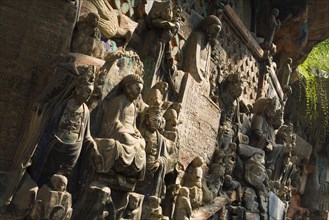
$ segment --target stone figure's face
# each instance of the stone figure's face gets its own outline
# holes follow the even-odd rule
[[[152,208],[157,208],[160,204],[160,202],[158,198],[154,196],[150,196],[149,199],[149,206]]]
[[[161,93],[165,93],[168,89],[168,83],[163,83],[160,88]]]
[[[268,106],[265,110],[265,116],[269,119],[271,119],[275,117],[276,113],[275,108],[271,106]]]
[[[279,10],[275,9],[273,9],[272,13],[276,18],[279,14]]]
[[[78,101],[78,102],[83,103],[87,101],[90,97],[93,91],[93,85],[85,85],[78,87],[76,90],[76,94]]]
[[[239,98],[242,93],[243,89],[243,87],[242,82],[234,82],[229,89],[230,94],[236,99],[237,98]]]
[[[64,192],[66,189],[66,183],[63,179],[59,178],[55,178],[57,179],[53,179],[52,184],[51,182],[52,188],[55,192],[56,191]]]
[[[126,89],[126,94],[128,97],[130,101],[136,100],[141,93],[143,88],[143,84],[141,83],[133,83],[131,84],[127,84]]]
[[[96,15],[92,14],[89,14],[89,21],[91,26],[96,27],[97,27],[99,20],[99,19]]]
[[[159,115],[154,114],[150,114],[148,118],[147,119],[147,123],[149,130],[154,131],[158,130],[159,129],[160,129],[162,122],[163,121],[161,116]]]
[[[217,24],[211,24],[210,26],[206,28],[206,36],[209,42],[210,41],[216,41],[216,39],[217,39],[221,29],[221,26]]]
[[[129,199],[129,204],[128,205],[131,210],[133,210],[137,208],[138,206],[138,198],[134,196],[130,196]]]

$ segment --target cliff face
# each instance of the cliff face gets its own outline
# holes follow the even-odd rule
[[[274,42],[277,46],[278,53],[281,61],[287,60],[284,58],[290,57],[294,59],[293,66],[295,68],[306,59],[308,54],[316,44],[328,38],[329,36],[329,21],[328,23],[329,15],[328,13],[329,9],[329,1],[325,0],[298,1],[292,0],[288,1],[276,0],[271,2],[272,8],[277,7],[280,11],[279,19],[281,20],[282,24],[280,29],[276,35]]]

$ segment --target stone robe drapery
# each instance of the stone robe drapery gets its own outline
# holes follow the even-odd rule
[[[99,146],[101,152],[105,158],[105,168],[104,173],[112,169],[116,172],[124,176],[135,177],[139,180],[143,180],[145,173],[145,140],[140,135],[139,131],[137,130],[136,123],[137,110],[136,103],[129,101],[127,97],[123,94],[116,97],[108,104],[108,108],[104,109],[105,113],[102,124],[100,128],[100,138],[95,139]]]
[[[80,138],[74,143],[66,143],[55,135],[55,134],[59,129],[61,118],[67,106],[68,101],[59,106],[58,111],[55,111],[42,135],[35,153],[32,160],[32,166],[28,170],[32,177],[37,183],[40,186],[48,182],[51,176],[56,173],[60,173],[69,177],[79,158],[83,147],[96,147],[94,142],[90,134],[89,123],[90,125],[90,116],[89,110],[86,104],[82,104],[83,110],[81,125],[79,133]]]

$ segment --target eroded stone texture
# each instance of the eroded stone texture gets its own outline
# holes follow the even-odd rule
[[[206,160],[206,163],[210,162],[213,152],[214,152],[217,140],[217,132],[219,128],[220,112],[218,107],[202,92],[202,88],[189,76],[186,83],[185,92],[182,101],[182,111],[179,119],[185,123],[179,127],[180,156],[180,160],[186,167],[193,158],[193,155],[198,155],[202,157]],[[198,105],[198,108],[194,107]]]
[[[296,203],[291,212],[294,217],[308,217],[310,213],[298,205],[303,205],[319,209],[327,209],[326,199],[328,174],[318,167],[328,167],[325,156],[321,155],[322,142],[317,142],[315,158],[318,164],[308,164],[312,158],[310,145],[299,140],[294,148],[294,136],[290,124],[280,127],[287,95],[282,89],[277,77],[277,64],[273,62],[276,48],[272,43],[274,30],[265,35],[264,51],[259,45],[233,10],[236,1],[208,1],[198,4],[194,1],[171,2],[153,1],[147,3],[140,1],[137,6],[122,1],[90,0],[82,2],[82,14],[93,12],[92,18],[101,18],[91,26],[91,37],[84,46],[92,48],[97,36],[97,46],[105,51],[103,60],[77,53],[54,59],[60,53],[68,52],[72,31],[80,1],[53,1],[29,3],[23,1],[19,6],[7,1],[0,9],[10,19],[0,27],[6,31],[16,24],[12,19],[18,15],[17,9],[22,7],[21,23],[13,28],[15,37],[8,37],[8,31],[0,38],[9,43],[4,47],[8,51],[14,47],[13,42],[23,42],[12,50],[3,62],[6,73],[2,75],[5,91],[3,100],[7,103],[7,113],[13,117],[3,123],[12,128],[1,131],[1,137],[6,136],[1,165],[0,186],[1,205],[6,202],[27,166],[37,142],[36,158],[45,144],[46,164],[40,164],[34,159],[28,171],[40,186],[45,183],[38,192],[33,181],[22,183],[12,201],[0,209],[0,216],[18,217],[16,211],[34,201],[34,209],[21,214],[20,218],[30,215],[36,220],[40,214],[44,218],[57,219],[51,214],[70,215],[71,193],[73,198],[73,219],[199,219],[219,218],[244,219],[282,219],[292,191],[296,192]],[[88,92],[78,93],[82,65],[86,65],[96,75],[91,79],[86,76]],[[68,183],[63,181],[57,186],[49,176],[58,172],[68,177]],[[32,174],[35,168],[49,171],[42,182]],[[261,13],[266,17],[274,5],[266,1],[259,5],[265,9]],[[133,35],[135,16],[139,18],[148,13]],[[92,111],[91,138],[88,127],[88,111]],[[22,202],[17,201],[25,190],[30,199]],[[247,1],[252,5],[245,14],[257,12],[253,1]],[[9,166],[17,168],[16,173],[4,173]],[[90,149],[76,143],[89,140]],[[34,33],[18,35],[24,27]],[[311,204],[320,193],[324,195],[315,203]],[[43,143],[45,134],[52,143]],[[133,46],[138,51],[129,50],[124,47]],[[43,17],[39,20],[34,18],[34,13]],[[82,101],[79,105],[72,105],[72,101]],[[97,56],[89,51],[79,51],[87,54]],[[9,152],[14,144],[17,152]],[[210,10],[217,16],[207,16]],[[51,126],[56,131],[44,129]],[[9,123],[13,120],[22,124]],[[156,36],[151,43],[150,36]],[[43,210],[44,203],[49,209]],[[251,26],[255,25],[252,17]]]

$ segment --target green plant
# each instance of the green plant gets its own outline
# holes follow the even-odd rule
[[[326,129],[329,128],[329,117],[328,100],[326,88],[326,82],[329,77],[329,38],[315,46],[307,58],[298,68],[298,72],[302,75],[305,80],[306,110],[306,117],[312,121],[318,119],[319,115],[324,115],[323,125]],[[322,114],[319,114],[320,110]]]

